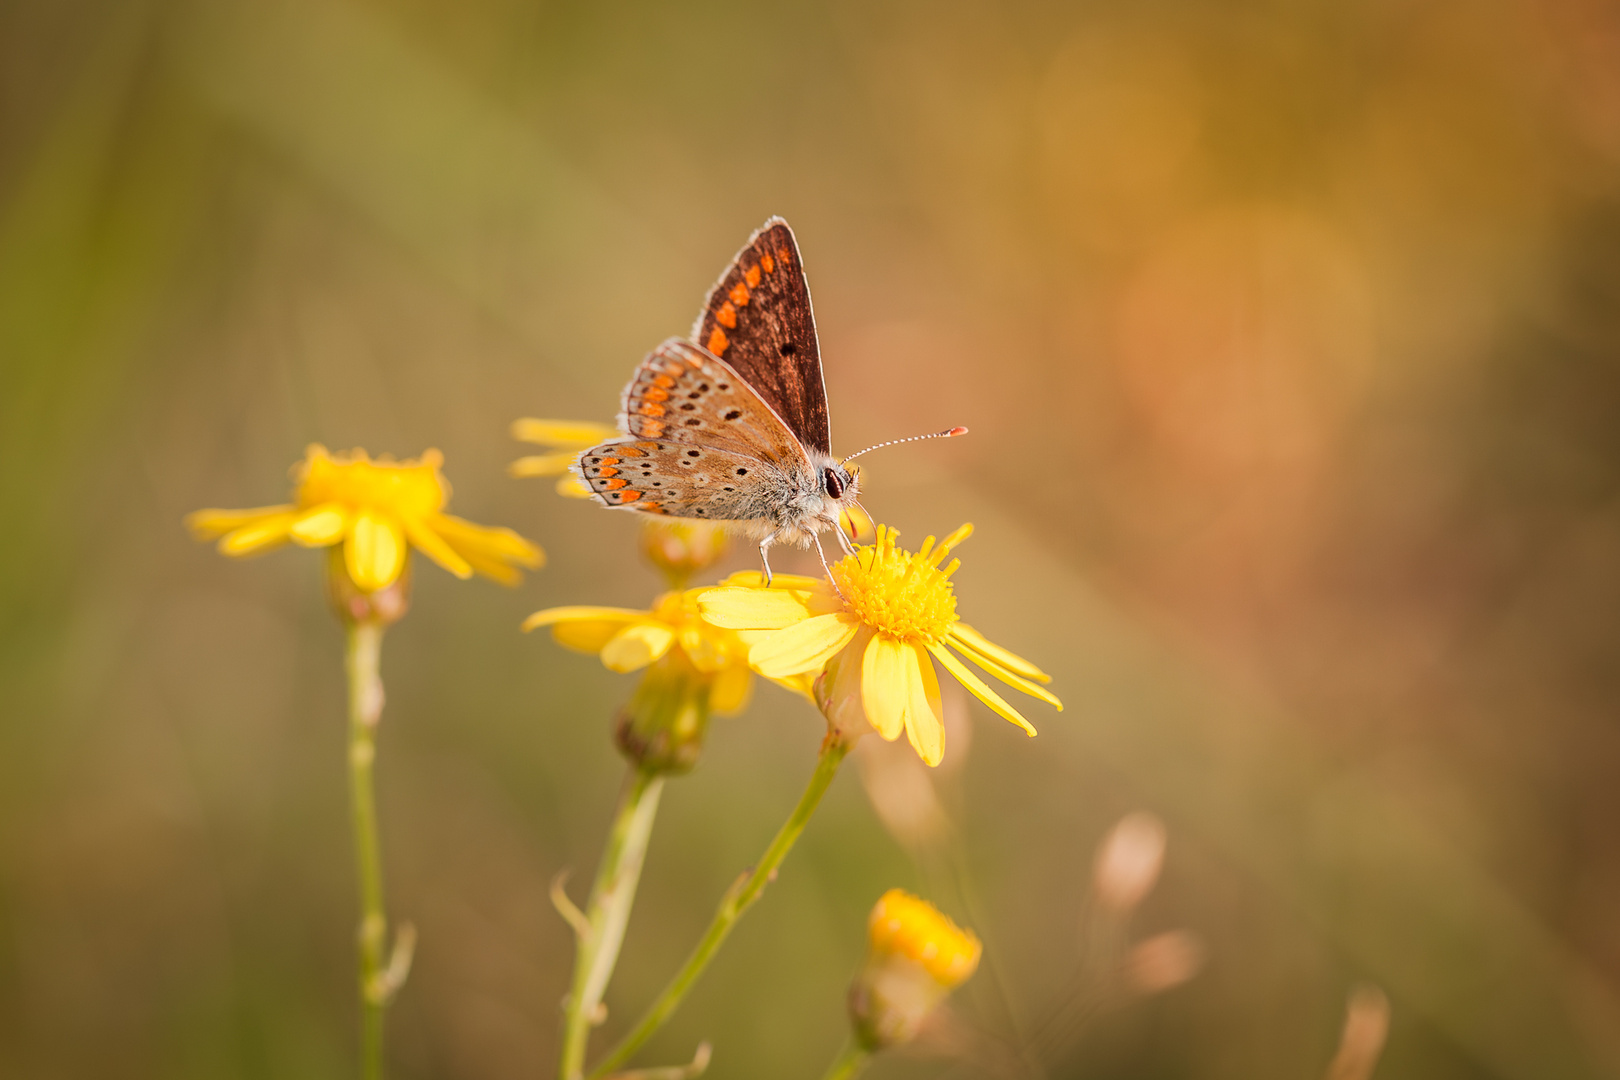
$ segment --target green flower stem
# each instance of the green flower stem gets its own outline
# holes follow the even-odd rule
[[[576,959],[572,987],[565,1005],[564,1034],[558,1074],[565,1080],[577,1080],[582,1074],[590,1029],[599,1021],[600,1004],[617,960],[639,880],[664,781],[656,772],[631,766],[581,925],[577,926]]]
[[[862,1072],[870,1060],[871,1052],[861,1047],[856,1041],[852,1040],[847,1043],[837,1058],[829,1067],[822,1080],[850,1080]]]
[[[380,646],[384,627],[375,621],[348,622],[346,660],[349,689],[349,757],[352,824],[359,892],[360,916],[358,931],[359,971],[358,987],[361,1011],[361,1074],[364,1080],[380,1080],[382,1074],[383,1016],[389,994],[384,954],[387,932],[374,786],[375,737],[383,706],[383,690],[379,672]]]
[[[759,897],[806,826],[852,745],[831,733],[823,744],[814,774],[791,815],[776,834],[757,865],[728,890],[707,930],[689,958],[631,1031],[620,1042],[589,1075],[592,1080],[598,1080],[625,1063],[669,1018],[710,962],[740,917]]]

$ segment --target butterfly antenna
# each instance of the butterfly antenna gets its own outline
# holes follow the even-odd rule
[[[854,459],[874,450],[892,445],[932,439],[954,437],[968,434],[968,427],[958,426],[944,431],[887,441],[866,448],[845,458],[840,462],[841,466]]]

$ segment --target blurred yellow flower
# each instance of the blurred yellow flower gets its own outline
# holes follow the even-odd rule
[[[697,671],[714,679],[710,707],[724,715],[742,710],[751,695],[752,677],[748,662],[748,644],[739,633],[709,624],[699,616],[696,598],[701,589],[661,594],[648,611],[592,606],[557,607],[536,612],[522,623],[525,631],[549,625],[554,640],[570,649],[599,655],[603,665],[616,672],[633,672],[654,663],[673,649],[678,649]]]
[[[753,673],[748,662],[749,636],[704,622],[696,607],[700,589],[666,592],[646,611],[606,607],[558,607],[534,613],[523,624],[524,631],[550,625],[555,641],[574,650],[597,654],[605,666],[619,673],[647,669],[633,697],[621,714],[614,738],[622,753],[642,767],[657,772],[679,772],[691,769],[700,754],[710,712],[733,714],[745,707],[752,694]],[[776,680],[793,691],[810,697],[808,677]]]
[[[616,427],[589,422],[524,418],[513,422],[511,432],[513,439],[553,448],[549,453],[522,457],[512,462],[508,469],[512,477],[558,476],[557,494],[572,498],[590,498],[591,492],[569,469],[582,451],[621,434]]]
[[[539,568],[543,563],[543,551],[511,530],[481,526],[442,512],[449,496],[449,485],[440,472],[443,456],[431,448],[415,461],[371,460],[363,449],[333,456],[324,447],[313,443],[295,470],[296,486],[293,503],[245,510],[204,509],[188,515],[186,524],[199,539],[220,538],[219,549],[228,556],[243,557],[273,549],[291,541],[305,547],[342,546],[343,564],[354,587],[367,594],[396,583],[405,568],[409,548],[414,548],[462,579],[476,572],[508,585],[522,579],[516,567]]]
[[[836,590],[820,579],[781,575],[767,588],[756,571],[738,574],[698,598],[703,617],[715,625],[757,636],[748,657],[755,670],[772,679],[821,675],[815,693],[831,724],[852,739],[869,726],[891,742],[904,731],[923,761],[936,766],[943,756],[944,734],[940,692],[930,656],[995,712],[1035,735],[1028,721],[963,663],[952,648],[1006,684],[1061,709],[1061,702],[1040,684],[1051,681],[1039,668],[992,642],[957,618],[955,593],[949,579],[959,565],[958,559],[941,569],[939,564],[973,531],[966,524],[937,545],[931,535],[915,555],[896,547],[897,531],[878,524],[877,541],[830,567]]]
[[[890,889],[875,905],[868,920],[868,956],[850,994],[850,1011],[859,1044],[866,1050],[876,1050],[908,1041],[944,997],[976,971],[983,946],[971,931],[963,930],[926,901],[899,889]]]

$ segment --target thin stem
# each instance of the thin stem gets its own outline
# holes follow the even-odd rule
[[[360,906],[358,933],[359,971],[358,988],[361,1011],[361,1073],[363,1080],[379,1080],[382,1076],[383,1016],[387,1001],[384,954],[387,932],[374,786],[375,736],[383,705],[383,690],[379,672],[380,645],[384,627],[376,622],[355,622],[348,625],[346,664],[349,686],[349,757],[352,824]]]
[[[823,1076],[823,1080],[849,1080],[863,1071],[872,1054],[852,1039],[845,1046]]]
[[[815,771],[794,810],[768,846],[757,865],[726,892],[711,923],[688,959],[631,1031],[589,1075],[592,1080],[598,1080],[627,1061],[668,1019],[706,968],[740,917],[759,897],[806,826],[852,744],[830,733],[822,746]]]
[[[566,1080],[577,1080],[583,1071],[589,1032],[599,1021],[600,1004],[616,963],[637,888],[664,781],[661,776],[633,765],[626,781],[587,906],[585,924],[576,937],[576,959],[572,987],[565,1005],[564,1034],[558,1075]]]

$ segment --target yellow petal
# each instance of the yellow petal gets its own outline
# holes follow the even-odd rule
[[[868,722],[886,741],[893,741],[905,730],[909,683],[905,670],[910,651],[904,642],[883,634],[874,634],[864,653],[861,674],[861,700]]]
[[[942,645],[930,645],[928,649],[962,685],[999,715],[1020,726],[1032,737],[1037,732],[1020,713],[1006,702],[968,669],[966,665]]]
[[[544,626],[575,622],[612,622],[621,627],[625,623],[646,617],[646,612],[628,609],[592,606],[566,606],[541,610],[532,614],[523,621],[522,628],[525,632]]]
[[[968,649],[962,649],[963,655],[969,660],[1001,681],[1025,693],[1038,698],[1052,705],[1060,712],[1064,709],[1061,701],[1045,688],[1036,683],[1013,673],[995,662],[983,657]]]
[[[773,580],[770,588],[774,590],[809,592],[825,586],[823,579],[799,575],[779,573],[773,575]],[[764,588],[763,574],[756,570],[734,572],[721,582],[722,587],[731,587]]]
[[[322,547],[337,543],[342,539],[349,525],[349,515],[342,505],[337,503],[327,503],[302,511],[288,530],[292,540],[305,547]]]
[[[971,536],[973,529],[972,523],[965,523],[945,538],[933,552],[930,561],[931,565],[938,566],[950,552],[954,548]]]
[[[406,552],[404,536],[398,524],[369,510],[362,510],[355,517],[344,548],[347,570],[355,585],[363,592],[373,592],[394,582],[403,568]]]
[[[617,437],[622,434],[617,428],[590,422],[523,418],[513,422],[510,430],[513,438],[522,441],[545,445],[585,447]]]
[[[544,553],[539,547],[509,529],[480,526],[450,514],[434,513],[423,518],[423,524],[445,542],[451,550],[476,572],[504,584],[513,585],[520,581],[522,576],[512,565],[537,569],[545,564]]]
[[[472,575],[473,567],[446,542],[443,538],[420,519],[405,516],[402,521],[406,538],[412,545],[439,565],[459,578],[466,579]]]
[[[652,622],[638,622],[624,627],[603,647],[600,654],[603,664],[611,670],[622,672],[630,672],[645,666],[663,655],[674,641],[674,634],[668,626]]]
[[[1033,681],[1049,684],[1052,678],[1030,662],[989,640],[969,625],[957,621],[953,626],[950,635],[961,650],[974,652],[996,662],[1006,669]]]
[[[871,544],[875,539],[875,523],[867,511],[857,503],[840,512],[839,526],[855,544]]]
[[[944,746],[944,731],[937,684],[933,676],[932,665],[926,653],[919,646],[906,647],[903,668],[906,679],[905,727],[910,743],[925,763],[931,767],[937,766],[942,759]],[[931,701],[928,686],[929,681],[934,683]]]
[[[586,499],[594,497],[593,492],[576,476],[569,474],[561,477],[557,482],[555,490],[558,495],[568,498],[581,499]]]
[[[768,678],[784,678],[817,670],[849,642],[859,630],[859,622],[852,617],[839,613],[813,617],[781,630],[751,647],[749,656],[750,664]]]
[[[716,674],[711,693],[710,705],[714,712],[724,715],[735,714],[745,708],[751,696],[753,683],[753,674],[744,664],[734,664],[723,668]]]
[[[514,461],[508,466],[508,474],[517,478],[524,478],[540,476],[555,476],[565,473],[578,457],[578,451],[571,450],[546,454],[525,456]]]
[[[782,629],[803,621],[810,616],[809,609],[798,594],[784,590],[735,587],[721,587],[703,591],[698,597],[698,605],[703,618],[712,625],[735,630]]]
[[[261,520],[288,514],[296,509],[291,505],[284,505],[238,510],[205,509],[189,513],[184,520],[185,525],[198,540],[212,539]]]
[[[296,511],[264,518],[236,529],[225,535],[218,544],[218,550],[229,556],[240,557],[267,551],[286,542],[289,528],[296,518]]]
[[[816,705],[813,689],[816,673],[812,672],[771,680],[778,685],[802,697],[812,705]]]

